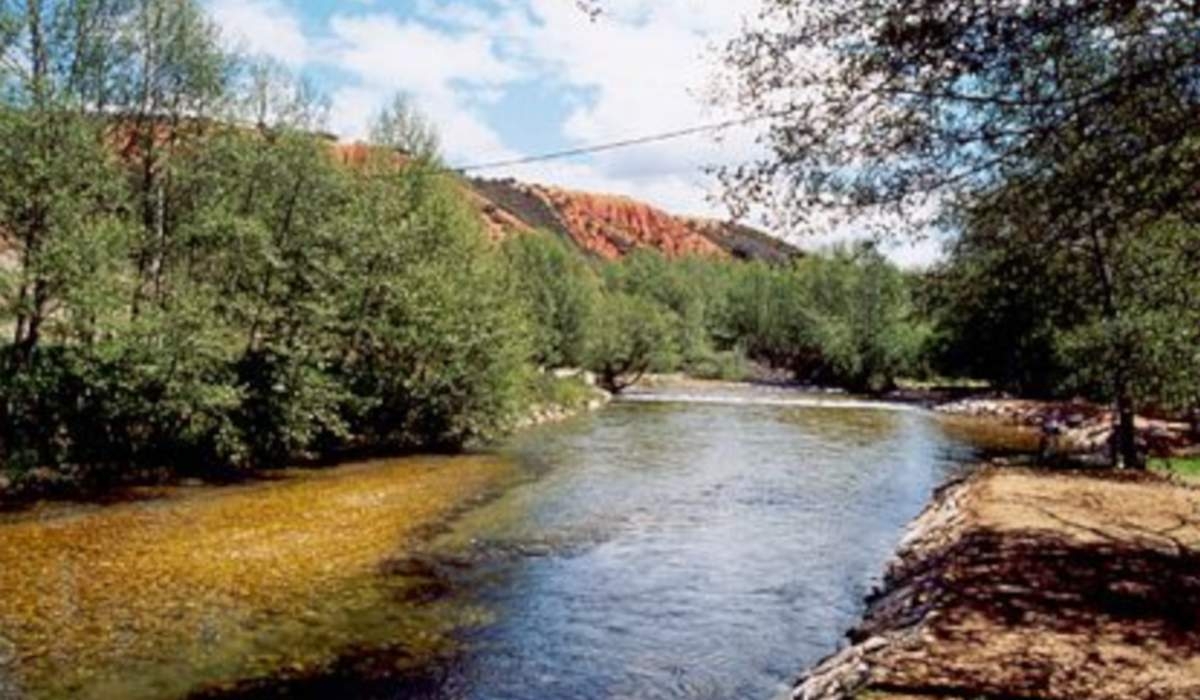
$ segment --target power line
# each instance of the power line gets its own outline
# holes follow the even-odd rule
[[[748,124],[765,119],[779,116],[785,112],[756,115],[744,118],[697,126],[627,139],[506,160],[481,163],[453,168],[457,172],[466,173],[568,158],[681,138],[694,135]]]

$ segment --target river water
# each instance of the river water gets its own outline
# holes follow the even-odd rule
[[[592,415],[526,432],[466,475],[503,473],[439,520],[440,526],[398,544],[356,587],[354,614],[312,613],[319,633],[255,637],[254,654],[275,643],[265,656],[290,670],[271,674],[256,666],[249,683],[236,678],[249,672],[238,664],[182,663],[179,659],[210,651],[182,650],[168,663],[151,660],[141,666],[142,680],[167,667],[173,679],[194,674],[186,685],[109,683],[110,693],[94,693],[85,677],[69,694],[154,697],[202,691],[215,697],[346,697],[519,699],[688,698],[774,698],[784,694],[798,671],[836,649],[904,530],[938,484],[979,452],[970,432],[952,428],[919,409],[807,398],[787,392],[743,389],[689,396],[667,393],[638,396]],[[313,634],[335,658],[330,662],[291,664],[289,654]],[[287,623],[258,618],[258,629]],[[454,468],[452,459],[429,473]],[[408,582],[399,587],[382,584],[389,579]],[[325,588],[321,600],[339,597]],[[270,497],[270,484],[256,498]]]

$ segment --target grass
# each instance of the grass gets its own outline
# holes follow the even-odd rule
[[[1188,457],[1186,458],[1154,459],[1150,461],[1150,467],[1155,470],[1170,473],[1191,481],[1200,481],[1200,457]]]

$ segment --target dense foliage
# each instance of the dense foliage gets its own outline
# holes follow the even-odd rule
[[[0,154],[0,314],[10,342],[0,352],[0,458],[8,469],[69,464],[144,464],[208,470],[260,465],[350,448],[449,448],[495,434],[515,417],[526,384],[528,345],[521,307],[511,289],[506,267],[484,238],[477,218],[437,162],[433,133],[399,101],[378,118],[371,147],[350,164],[338,164],[332,144],[317,134],[324,105],[306,85],[290,80],[275,66],[244,66],[225,53],[199,6],[188,0],[91,1],[30,0],[0,9],[0,41],[17,62],[1,73]]]
[[[1200,295],[1200,228],[1167,219],[1123,240],[1107,251],[1114,261],[1113,293],[1125,311],[1117,322],[1106,319],[1097,278],[1085,260],[1039,240],[1037,229],[1017,226],[1000,232],[980,226],[969,226],[949,257],[931,276],[929,288],[938,331],[933,360],[944,373],[978,377],[1017,394],[1037,396],[1085,396],[1108,402],[1115,399],[1109,372],[1117,366],[1132,380],[1133,394],[1140,404],[1179,415],[1200,404],[1200,308],[1194,302]]]
[[[747,28],[728,48],[732,98],[748,111],[768,121],[764,159],[725,172],[732,200],[744,208],[773,203],[790,217],[823,222],[833,212],[910,229],[936,222],[964,235],[951,276],[971,301],[950,313],[996,335],[961,335],[968,362],[1019,384],[1043,390],[1061,384],[1059,374],[1095,398],[1112,398],[1120,416],[1116,455],[1127,466],[1141,466],[1133,419],[1139,402],[1172,402],[1195,388],[1186,372],[1167,371],[1167,356],[1188,363],[1195,331],[1190,301],[1146,289],[1163,307],[1143,302],[1143,284],[1175,286],[1199,275],[1186,235],[1166,235],[1163,227],[1192,231],[1200,220],[1196,184],[1200,179],[1200,17],[1193,0],[1145,2],[986,0],[843,0],[826,3],[768,0],[760,22]],[[1049,288],[1016,290],[1012,299],[996,296],[1011,283]],[[1146,274],[1170,276],[1150,284]],[[984,308],[990,302],[1001,307],[995,315]]]
[[[327,105],[319,94],[275,64],[249,64],[228,53],[196,0],[24,0],[0,6],[0,101],[0,325],[7,338],[0,350],[0,463],[6,471],[69,465],[166,467],[200,472],[257,467],[357,450],[454,449],[501,433],[519,417],[527,401],[556,394],[541,370],[570,366],[591,368],[608,388],[619,391],[647,371],[683,371],[707,377],[742,378],[751,358],[804,379],[878,391],[915,367],[924,329],[913,315],[910,280],[868,248],[817,256],[783,267],[699,258],[672,260],[641,250],[616,263],[600,263],[550,235],[521,236],[497,245],[487,239],[458,182],[439,162],[436,131],[401,97],[377,115],[367,147],[340,148],[321,135]]]
[[[579,359],[609,390],[622,390],[647,372],[682,372],[703,378],[745,379],[750,359],[784,372],[801,382],[842,386],[860,392],[882,391],[892,387],[897,377],[921,371],[928,329],[913,302],[914,282],[870,247],[839,249],[785,266],[695,257],[671,260],[654,251],[638,249],[618,262],[586,264],[560,241],[545,235],[514,239],[505,245],[533,323],[539,359],[546,367]]]

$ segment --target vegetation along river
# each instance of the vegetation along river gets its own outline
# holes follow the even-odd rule
[[[835,649],[909,520],[920,511],[935,486],[978,450],[972,433],[915,409],[818,400],[780,391],[734,389],[696,397],[662,393],[635,397],[593,415],[525,432],[496,454],[395,460],[314,472],[285,472],[248,486],[177,488],[118,505],[53,507],[7,516],[0,527],[0,697],[89,697],[106,698],[312,696],[423,698],[772,698],[782,693],[799,670]]]

